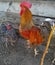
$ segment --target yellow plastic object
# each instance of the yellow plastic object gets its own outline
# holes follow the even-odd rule
[[[47,43],[46,48],[41,59],[40,65],[43,65],[45,56],[46,56],[48,50],[48,46],[49,47],[52,36],[55,29],[55,26],[53,26],[48,39]]]

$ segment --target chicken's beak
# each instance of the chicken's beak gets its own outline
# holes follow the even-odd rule
[[[20,15],[21,16],[22,16],[23,10],[21,8]]]
[[[25,12],[25,8],[23,7],[21,7],[20,16],[23,16],[21,15]]]

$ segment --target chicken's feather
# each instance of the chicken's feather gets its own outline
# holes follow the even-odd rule
[[[25,12],[22,13],[24,14],[22,14],[20,23],[21,29],[23,31],[20,31],[21,37],[22,35],[25,39],[29,40],[31,45],[33,44],[34,45],[39,45],[43,42],[43,38],[41,34],[41,30],[34,25],[32,19],[32,14],[30,10],[26,7],[23,8],[25,8]]]

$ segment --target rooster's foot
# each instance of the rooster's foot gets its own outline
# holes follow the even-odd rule
[[[36,49],[35,47],[34,52],[34,56],[37,56],[39,54],[37,50]]]

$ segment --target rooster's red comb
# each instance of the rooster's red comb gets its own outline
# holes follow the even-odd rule
[[[25,6],[28,8],[31,8],[32,4],[28,2],[25,2],[25,1],[21,3],[20,6],[20,7]]]

